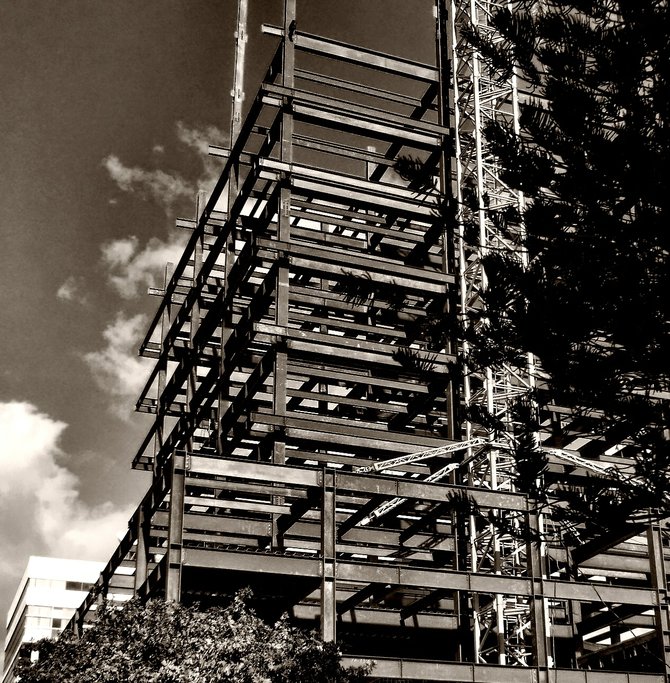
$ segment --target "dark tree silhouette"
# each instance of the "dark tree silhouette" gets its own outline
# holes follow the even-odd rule
[[[561,513],[601,531],[631,519],[666,515],[669,509],[670,429],[670,229],[666,167],[670,159],[670,15],[666,0],[518,0],[491,19],[504,40],[495,42],[473,30],[469,38],[504,80],[516,69],[522,89],[529,94],[521,108],[520,135],[500,124],[490,124],[484,132],[503,169],[503,180],[526,196],[524,212],[489,216],[502,230],[524,224],[528,266],[499,252],[484,257],[488,283],[480,318],[468,331],[473,350],[470,362],[476,366],[523,365],[526,352],[532,352],[548,376],[534,398],[542,406],[550,403],[570,407],[593,436],[622,449],[636,465],[630,476],[596,481],[584,491],[563,491],[570,506]],[[544,463],[528,440],[517,455],[521,486],[532,487]],[[526,422],[529,432],[537,427],[535,411],[527,410]]]

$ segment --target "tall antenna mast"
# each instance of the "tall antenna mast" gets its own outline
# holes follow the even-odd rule
[[[231,92],[232,101],[231,118],[231,138],[230,143],[232,147],[240,131],[242,119],[242,111],[244,100],[244,81],[245,59],[247,35],[248,0],[238,0],[237,23],[235,35],[235,48],[234,67],[233,86]]]

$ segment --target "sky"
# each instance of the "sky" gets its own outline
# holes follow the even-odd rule
[[[207,143],[227,146],[236,4],[233,0],[8,0],[0,1],[0,613],[4,618],[30,554],[107,560],[150,481],[129,467],[151,419],[132,410],[151,363],[137,357],[137,347],[159,300],[146,294],[148,287],[161,285],[166,261],[176,261],[187,234],[174,227],[177,216],[193,218],[195,193],[211,188],[222,161],[206,155]],[[426,61],[432,61],[432,0],[298,0],[298,29]],[[276,37],[261,35],[260,23],[281,23],[282,0],[250,0],[246,80],[247,105],[276,46]]]

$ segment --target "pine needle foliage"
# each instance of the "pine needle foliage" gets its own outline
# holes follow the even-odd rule
[[[534,354],[548,379],[536,397],[540,403],[573,407],[573,417],[582,416],[589,432],[609,445],[623,447],[636,464],[634,479],[595,485],[594,494],[568,495],[575,516],[601,528],[622,522],[617,507],[631,517],[653,508],[659,518],[669,512],[670,452],[670,223],[667,169],[670,157],[670,14],[666,0],[519,0],[494,14],[492,21],[503,39],[494,41],[472,29],[469,38],[503,81],[516,72],[523,97],[519,132],[500,124],[490,124],[484,132],[491,149],[500,161],[503,180],[527,198],[523,215],[503,217],[521,235],[529,257],[528,264],[495,252],[483,259],[488,281],[479,321],[469,327],[474,367],[523,366],[528,351]],[[523,454],[524,479],[532,480],[531,456]],[[558,432],[556,446],[570,439]]]

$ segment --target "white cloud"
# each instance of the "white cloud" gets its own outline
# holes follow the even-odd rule
[[[208,155],[209,144],[220,145],[228,144],[229,139],[227,135],[215,126],[207,126],[203,128],[191,128],[179,120],[176,125],[177,137],[181,142],[199,153],[203,167],[203,172],[196,182],[198,189],[204,191],[208,194],[212,191],[221,170],[221,160]]]
[[[227,137],[221,130],[211,125],[204,128],[191,128],[179,120],[176,125],[177,135],[178,139],[183,143],[204,155],[208,155],[208,148],[209,144],[222,145],[226,142]]]
[[[132,509],[119,509],[108,502],[97,505],[88,505],[80,499],[78,476],[61,464],[65,457],[58,443],[67,425],[41,412],[32,403],[13,402],[0,402],[0,516],[3,521],[0,525],[0,545],[4,550],[0,564],[4,592],[14,590],[30,554],[42,554],[85,559],[106,560],[117,543],[117,534],[125,532]]]
[[[161,202],[168,211],[176,200],[187,196],[195,200],[196,190],[211,192],[220,172],[222,161],[207,154],[209,143],[226,144],[226,135],[216,127],[192,128],[181,122],[176,123],[176,135],[179,141],[198,153],[202,166],[202,173],[192,183],[178,174],[169,174],[159,170],[151,171],[137,167],[131,168],[123,164],[116,155],[110,155],[103,160],[103,164],[120,189],[130,193],[138,193],[143,196],[149,195]],[[160,288],[164,282],[165,267],[168,262],[176,263],[181,256],[187,236],[172,233],[165,241],[154,237],[142,248],[139,239],[134,235],[108,242],[102,245],[102,261],[107,270],[109,284],[123,297],[129,299],[136,297],[148,287]],[[153,148],[154,154],[164,154],[165,148],[158,143]],[[223,203],[218,208],[223,211]]]
[[[152,364],[146,359],[140,358],[137,354],[137,349],[143,335],[147,320],[143,313],[128,318],[120,311],[112,323],[107,326],[103,332],[105,344],[102,349],[84,354],[83,358],[89,367],[98,386],[113,399],[112,409],[118,416],[127,418],[137,397],[144,386]]]
[[[102,260],[108,271],[108,279],[110,284],[122,297],[129,299],[137,296],[149,287],[162,287],[164,283],[165,266],[168,262],[177,263],[184,248],[185,237],[174,235],[166,242],[156,238],[151,239],[144,248],[140,251],[138,238],[134,236],[111,241],[102,245]]]
[[[84,284],[83,278],[78,277],[71,275],[65,281],[58,289],[56,294],[57,298],[63,301],[74,303],[85,304],[87,301],[87,295],[82,291]]]
[[[219,129],[212,125],[202,128],[192,128],[180,121],[176,123],[176,136],[179,141],[197,152],[204,168],[201,174],[193,183],[178,173],[169,173],[159,169],[150,170],[139,167],[126,166],[116,154],[109,154],[102,162],[110,177],[122,191],[138,195],[144,198],[151,197],[161,204],[169,214],[174,203],[183,198],[195,199],[195,195],[198,190],[211,191],[218,176],[221,166],[221,161],[208,155],[208,144],[226,144],[227,136]],[[166,147],[161,144],[155,144],[152,148],[153,155],[160,156],[165,155]],[[115,199],[110,199],[108,203],[115,203]]]
[[[135,236],[129,236],[129,237],[111,241],[104,244],[102,248],[103,254],[103,258],[106,264],[110,266],[115,266],[127,264],[134,256],[139,244],[139,239]]]
[[[135,193],[142,197],[151,197],[169,210],[175,202],[184,197],[194,197],[195,187],[179,174],[171,174],[159,169],[155,170],[148,170],[138,167],[128,167],[115,155],[108,155],[102,162],[112,179],[123,192]]]

